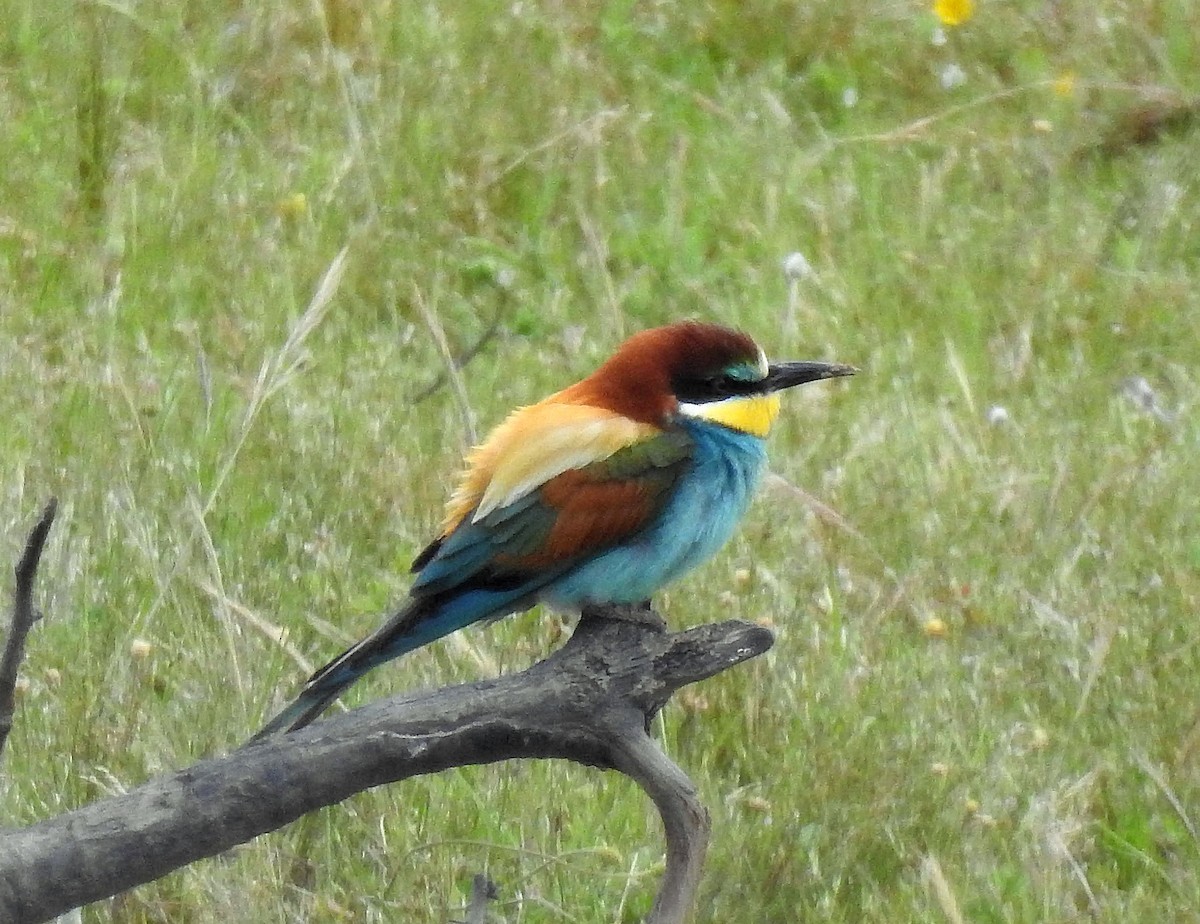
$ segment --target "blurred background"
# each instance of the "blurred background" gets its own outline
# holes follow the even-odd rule
[[[88,2],[0,0],[0,555],[11,563],[50,494],[63,505],[40,577],[46,617],[33,632],[0,788],[3,824],[23,825],[240,744],[316,665],[368,630],[406,590],[408,563],[434,531],[464,449],[505,414],[585,375],[629,332],[687,316],[744,327],[776,358],[841,360],[863,368],[854,380],[790,392],[772,442],[772,475],[737,540],[659,601],[675,626],[737,616],[775,627],[770,655],[679,695],[658,722],[663,747],[696,779],[715,821],[698,922],[1200,921],[1200,649],[1200,516],[1196,470],[1200,353],[1200,7],[1184,0],[866,2],[718,0],[695,2]],[[523,763],[459,770],[365,794],[243,848],[86,911],[86,922],[445,921],[462,916],[474,872],[496,880],[498,922],[636,922],[648,911],[663,859],[656,813],[626,779],[564,764]],[[467,632],[374,673],[346,702],[521,669],[562,643],[563,618],[540,611]]]

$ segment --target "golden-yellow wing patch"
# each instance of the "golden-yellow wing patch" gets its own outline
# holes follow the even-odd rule
[[[442,535],[447,535],[469,514],[477,521],[493,511],[510,504],[562,473],[607,458],[619,450],[658,433],[659,429],[650,424],[636,422],[614,412],[591,406],[562,403],[551,398],[539,403],[516,410],[467,456],[465,472],[446,507]]]

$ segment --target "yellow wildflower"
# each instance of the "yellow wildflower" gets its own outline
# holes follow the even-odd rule
[[[296,192],[281,198],[276,204],[276,210],[279,217],[285,220],[295,221],[305,217],[308,211],[308,204],[306,196],[303,192]]]
[[[1073,71],[1066,71],[1056,78],[1053,83],[1053,89],[1056,95],[1066,98],[1072,97],[1075,93],[1076,75]]]
[[[930,617],[923,625],[922,630],[927,637],[933,639],[943,639],[947,637],[949,633],[949,628],[943,619],[936,617]]]
[[[974,0],[934,0],[933,11],[944,26],[954,27],[961,25],[969,20],[974,15]]]

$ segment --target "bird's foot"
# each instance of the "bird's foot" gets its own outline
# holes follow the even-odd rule
[[[647,600],[634,604],[591,604],[583,607],[581,616],[585,619],[592,618],[624,622],[642,626],[659,633],[665,633],[668,629],[666,621],[653,607],[651,601]]]

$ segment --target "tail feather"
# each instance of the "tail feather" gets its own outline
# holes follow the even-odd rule
[[[413,599],[390,617],[373,633],[345,651],[313,674],[297,698],[274,717],[251,739],[252,743],[268,737],[297,730],[311,723],[348,687],[374,667],[428,644],[470,624],[504,615],[526,605],[527,591],[523,588],[501,592],[478,590],[457,596],[449,600],[434,598]]]
[[[309,724],[323,713],[340,694],[370,669],[387,660],[397,657],[448,633],[452,628],[431,637],[429,632],[420,630],[428,614],[428,604],[414,600],[391,616],[373,633],[346,650],[311,675],[298,697],[275,716],[250,739],[252,743],[268,737],[297,730]]]
[[[319,691],[314,688],[307,688],[290,704],[273,718],[251,738],[249,743],[254,743],[267,738],[302,728],[321,715],[337,697],[353,680],[351,679],[340,685],[326,691]]]

